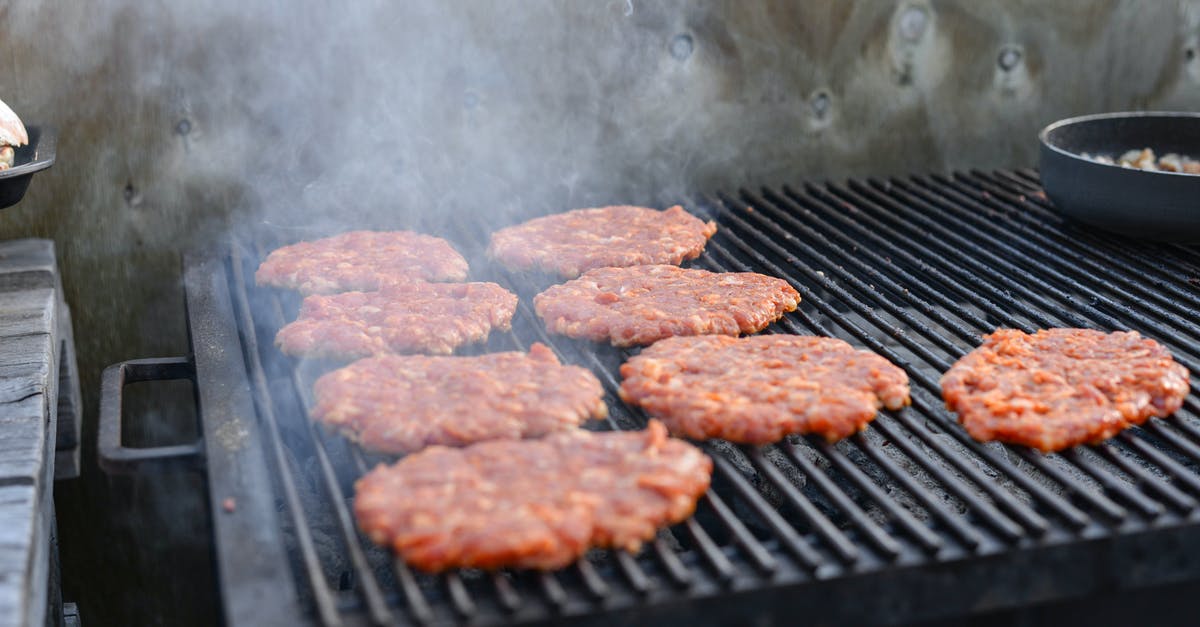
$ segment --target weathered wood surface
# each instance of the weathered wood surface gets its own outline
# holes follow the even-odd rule
[[[70,324],[54,262],[54,243],[43,240],[19,240],[0,243],[0,626],[44,624],[47,608],[50,544],[53,522],[53,486],[57,456],[77,460],[79,396]],[[76,460],[73,468],[66,468],[66,474],[79,470]]]
[[[58,331],[59,342],[58,399],[55,418],[57,425],[55,445],[55,480],[75,478],[80,475],[81,434],[82,398],[78,365],[76,358],[72,320],[69,307],[61,298],[59,302]]]

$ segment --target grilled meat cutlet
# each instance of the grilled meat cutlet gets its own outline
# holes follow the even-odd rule
[[[653,420],[643,432],[595,432],[580,430],[555,433],[538,440],[484,442],[461,448],[433,446],[389,466],[380,465],[357,482],[354,509],[361,528],[374,542],[391,548],[414,568],[432,572],[455,568],[495,569],[509,567],[549,570],[565,567],[594,546],[635,551],[661,528],[690,517],[698,499],[710,485],[712,461],[698,449],[682,440],[671,439],[662,425]]]
[[[282,328],[276,336],[276,342],[284,353],[295,356],[349,359],[392,353],[449,354],[462,345],[485,341],[492,329],[509,330],[518,297],[495,283],[437,283],[415,282],[390,287],[374,292],[349,292],[332,295],[312,295],[303,300],[298,319]]]
[[[468,273],[468,262],[444,239],[408,231],[379,232],[367,231],[353,231],[322,239],[288,245],[272,251],[254,275],[258,284],[297,290],[304,294],[327,294],[350,291],[371,291],[415,280],[438,281],[465,281]]]
[[[386,355],[364,359],[321,376],[313,386],[316,402],[312,414],[313,419],[342,431],[366,449],[384,453],[399,454],[417,451],[431,445],[462,446],[486,440],[519,440],[575,428],[589,418],[601,419],[607,415],[603,386],[593,373],[583,367],[561,364],[553,352],[543,344],[534,344],[528,353],[506,352],[469,356]]]
[[[674,337],[658,341],[621,365],[621,399],[644,408],[649,414],[662,420],[674,435],[696,439],[719,438],[740,443],[765,444],[777,441],[789,434],[819,433],[832,442],[864,429],[881,407],[897,410],[910,403],[907,373],[874,353],[857,349],[839,339],[778,334],[739,338],[723,336]]]
[[[1189,391],[1189,372],[1174,360],[1165,347],[1132,331],[1108,333],[1086,329],[1054,328],[1039,331],[1031,335],[1015,329],[1001,329],[985,337],[983,344],[954,364],[941,380],[944,400],[973,438],[983,441],[997,440],[1034,447],[1043,451],[1056,451],[1080,444],[1097,443],[1152,417],[1164,417],[1178,410]]]
[[[621,267],[652,264],[677,264],[697,257],[716,230],[715,223],[702,221],[676,205],[664,211],[634,206],[611,206],[602,208],[580,209],[534,219],[519,225],[503,228],[492,235],[488,254],[513,271],[539,270],[565,278],[573,278],[591,269],[602,267]]]
[[[645,345],[667,337],[686,335],[735,335],[758,332],[797,307],[800,296],[785,280],[754,273],[717,273],[666,265],[650,265],[624,268],[601,268],[588,271],[577,279],[551,287],[534,298],[535,309],[550,331],[571,337],[610,342],[617,346]]]

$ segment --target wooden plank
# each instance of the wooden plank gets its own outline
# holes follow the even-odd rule
[[[0,242],[0,291],[12,291],[45,288],[55,289],[60,284],[55,263],[55,248],[52,241],[39,239],[22,239]]]
[[[22,481],[33,484],[42,481],[44,467],[48,461],[45,457],[45,441],[48,436],[49,420],[46,397],[40,393],[22,400],[0,406],[0,483]]]
[[[58,413],[67,417],[64,458],[69,472],[78,473],[79,393],[70,323],[55,270],[53,244],[43,240],[18,240],[0,243],[0,329],[0,625],[42,625],[47,614],[50,542],[53,523],[53,480],[58,453]]]
[[[0,486],[0,627],[5,627],[30,624],[29,617],[31,607],[28,583],[32,582],[31,569],[33,558],[31,551],[36,536],[37,516],[30,515],[36,511],[38,496],[37,487],[31,484]]]
[[[59,356],[57,408],[55,419],[56,427],[55,480],[79,477],[80,469],[81,418],[82,406],[80,383],[76,358],[71,315],[69,308],[61,298],[58,302],[58,336]]]

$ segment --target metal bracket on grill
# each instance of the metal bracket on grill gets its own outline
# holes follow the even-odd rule
[[[195,365],[189,357],[172,357],[130,360],[118,363],[105,369],[102,378],[98,433],[98,458],[101,468],[111,474],[133,474],[150,465],[175,464],[191,464],[198,460],[202,452],[202,442],[198,440],[190,444],[141,448],[126,447],[121,444],[123,399],[124,387],[130,383],[178,380],[196,381]]]

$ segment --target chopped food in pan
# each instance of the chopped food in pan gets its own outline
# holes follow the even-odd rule
[[[612,206],[600,208],[581,209],[535,219],[522,224],[502,229],[492,235],[489,254],[505,266],[516,271],[538,270],[572,279],[591,269],[602,267],[622,267],[651,264],[676,264],[698,257],[717,228],[713,222],[703,222],[676,205],[664,211],[634,206]]]
[[[722,336],[676,337],[657,342],[621,365],[621,399],[644,408],[649,414],[662,420],[674,435],[696,439],[719,438],[739,443],[768,444],[791,434],[819,433],[831,442],[865,429],[881,407],[897,410],[910,403],[907,373],[882,357],[833,338],[777,334],[740,338]]]
[[[659,528],[683,521],[693,513],[697,501],[709,486],[713,462],[693,445],[669,437],[663,425],[652,420],[645,432],[593,432],[582,430],[556,433],[537,440],[483,442],[463,448],[431,447],[389,466],[380,465],[357,482],[354,509],[361,528],[374,542],[391,548],[410,565],[433,573],[453,568],[495,569],[509,567],[551,570],[569,565],[594,546],[634,551],[653,538]]]
[[[332,295],[313,295],[304,299],[297,320],[283,327],[277,335],[276,342],[285,354],[296,356],[349,359],[392,353],[450,354],[459,346],[485,341],[493,329],[509,331],[518,300],[516,295],[493,283],[431,283],[418,281],[371,292],[349,292]]]
[[[1160,171],[1193,174],[1200,174],[1200,161],[1174,153],[1170,153],[1158,158],[1153,150],[1147,147],[1141,150],[1129,150],[1116,159],[1103,155],[1091,155],[1083,152],[1082,157],[1099,163],[1110,165],[1118,165],[1123,167],[1154,171]]]
[[[1164,417],[1178,410],[1189,391],[1189,372],[1161,345],[1134,332],[1107,333],[1086,329],[1057,328],[1038,331],[1031,335],[1014,329],[1001,329],[985,337],[984,343],[954,364],[941,380],[944,400],[973,438],[983,441],[997,440],[1034,447],[1043,451],[1056,451],[1076,445],[1100,442],[1131,426],[1140,424],[1152,417]]]
[[[13,110],[5,102],[0,101],[0,171],[10,169],[15,163],[15,148],[25,145],[29,142],[26,128]]]
[[[368,291],[419,279],[429,281],[464,281],[468,273],[468,262],[444,239],[408,231],[381,232],[367,231],[353,231],[322,239],[289,245],[272,251],[256,272],[255,279],[258,284],[298,290],[305,294],[326,294],[357,290]]]
[[[645,345],[667,337],[686,335],[735,335],[758,332],[797,307],[800,295],[784,280],[755,273],[716,273],[667,265],[650,265],[624,268],[602,268],[591,270],[568,283],[552,286],[534,298],[535,309],[550,331],[571,337],[610,342],[617,346]]]
[[[583,367],[561,364],[548,346],[534,343],[529,352],[504,352],[473,356],[410,356],[388,355],[364,359],[322,376],[314,385],[313,419],[341,430],[368,450],[393,454],[413,452],[434,444],[460,446],[487,440],[518,440],[576,428],[587,419],[607,416],[603,386],[593,373]]]

